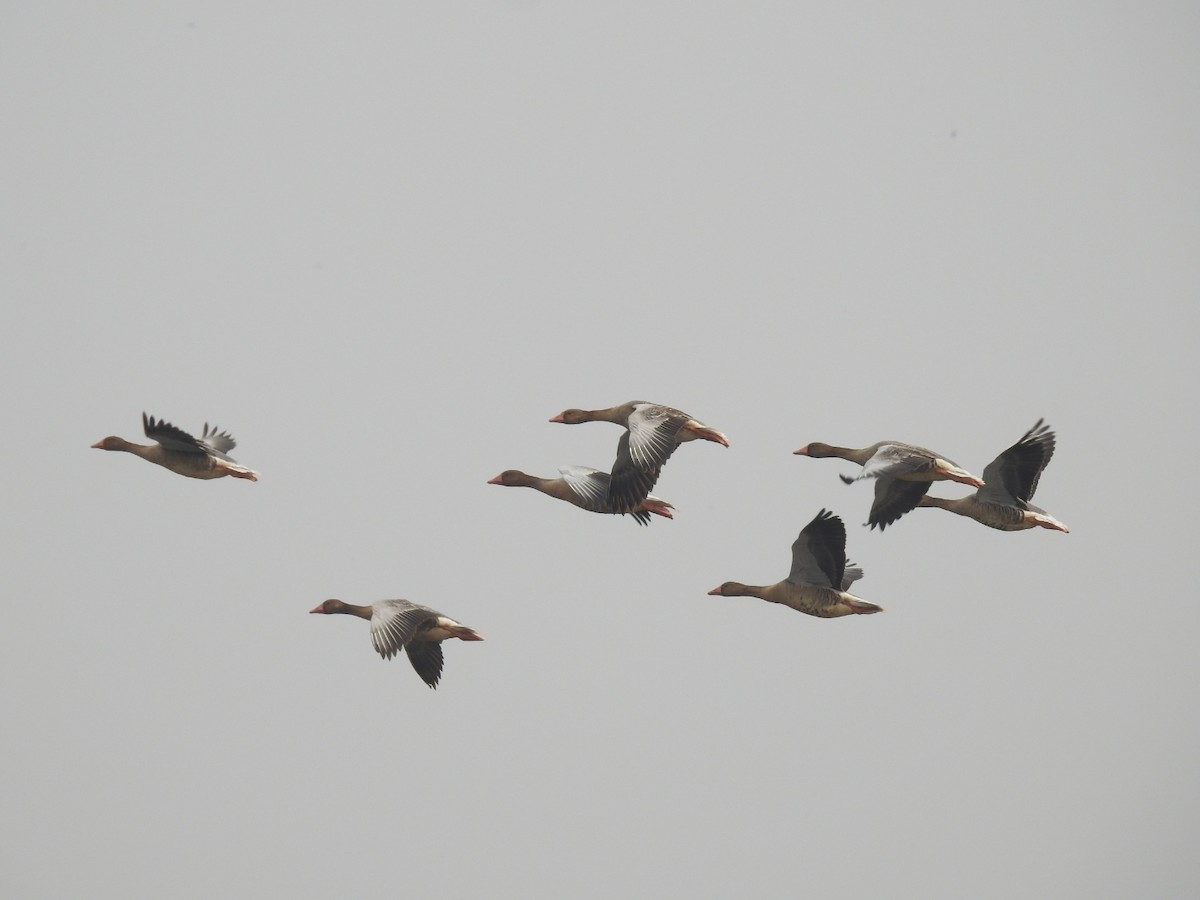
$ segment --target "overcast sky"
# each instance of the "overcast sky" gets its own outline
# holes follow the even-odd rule
[[[0,892],[12,897],[824,897],[1184,897],[1200,893],[1195,478],[1200,208],[1200,15],[1193,4],[555,3],[7,3],[0,11],[0,369],[8,434],[0,474],[6,622],[0,633]],[[856,446],[893,438],[931,446],[976,473],[1042,416],[1059,436],[1035,500],[1072,529],[1005,534],[935,509],[918,509],[882,534],[864,528],[873,488],[837,480],[852,464],[791,455],[809,440]],[[676,405],[730,436],[731,448],[692,442],[674,454],[655,490],[678,510],[647,528],[486,481],[508,467],[552,476],[560,465],[611,466],[620,429],[605,422],[566,428],[546,421],[566,407],[602,407],[637,398]],[[788,574],[791,542],[821,506],[846,519],[849,553],[867,572],[854,591],[886,613],[823,621],[753,599],[706,596],[722,580],[769,584]],[[395,596],[430,605],[484,633],[485,643],[447,642],[443,683],[430,692],[404,659],[381,661],[361,620],[307,615],[330,596],[361,604]],[[219,423],[261,481],[197,481],[88,445],[110,433],[139,441],[142,410],[188,429]]]

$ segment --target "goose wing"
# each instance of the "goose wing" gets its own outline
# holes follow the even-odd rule
[[[144,434],[167,449],[182,452],[203,454],[208,452],[207,448],[195,437],[183,430],[163,420],[157,420],[152,416],[142,413]]]
[[[792,564],[787,581],[797,584],[807,584],[841,590],[846,565],[845,546],[846,536],[844,524],[840,518],[827,510],[822,509],[802,530],[792,546]]]
[[[405,648],[408,658],[414,669],[426,684],[431,688],[436,688],[443,669],[443,653],[440,641],[416,640],[408,643]]]
[[[373,605],[373,613],[370,622],[370,632],[373,645],[376,651],[386,659],[390,659],[410,642],[424,623],[441,615],[429,608],[401,599],[383,601]]]
[[[878,527],[881,531],[917,506],[930,487],[932,482],[920,481],[906,481],[887,475],[877,478],[875,489],[875,497],[869,514],[868,523],[872,529]]]
[[[981,499],[1008,505],[1020,505],[1032,499],[1039,483],[1040,476],[1052,457],[1056,446],[1056,435],[1040,418],[1037,423],[1017,442],[998,455],[985,469],[983,479],[986,485],[977,492]]]

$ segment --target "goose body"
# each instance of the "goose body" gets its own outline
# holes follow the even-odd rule
[[[370,624],[370,635],[374,648],[385,660],[390,659],[404,649],[415,671],[430,688],[436,688],[443,669],[442,641],[452,638],[468,641],[481,641],[485,639],[478,632],[426,606],[415,604],[403,599],[384,600],[371,605],[355,605],[331,598],[309,611],[315,614],[348,614],[368,620]]]
[[[197,438],[171,424],[142,413],[144,434],[156,442],[151,445],[136,444],[116,436],[108,436],[90,446],[95,449],[129,452],[178,474],[197,479],[213,479],[228,476],[257,481],[257,472],[239,464],[226,454],[236,446],[234,438],[226,432],[221,432],[205,424],[201,437]]]
[[[863,575],[862,569],[849,561],[845,554],[846,533],[842,519],[823,508],[802,530],[792,546],[792,567],[786,579],[771,585],[749,585],[731,581],[722,584],[707,593],[716,596],[750,596],[781,604],[808,615],[825,618],[878,613],[883,608],[848,593],[850,586]]]

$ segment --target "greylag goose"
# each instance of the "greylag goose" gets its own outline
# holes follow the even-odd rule
[[[730,446],[726,436],[677,409],[644,401],[631,401],[611,408],[595,410],[568,409],[548,420],[555,423],[576,424],[592,421],[606,421],[621,425],[627,430],[619,442],[617,458],[611,471],[612,479],[609,492],[609,505],[614,512],[625,513],[638,509],[641,502],[653,488],[665,463],[680,443],[700,439]]]
[[[882,611],[882,607],[847,593],[853,582],[862,577],[863,570],[849,561],[845,554],[846,531],[842,519],[823,508],[802,530],[792,546],[792,567],[786,580],[767,586],[747,585],[737,582],[726,582],[707,593],[718,596],[750,596],[785,605],[800,612],[817,617],[837,617],[854,614],[870,614]]]
[[[838,475],[847,485],[864,478],[876,478],[875,498],[867,521],[871,528],[879,527],[881,531],[917,506],[934,480],[953,480],[980,488],[984,483],[954,462],[927,449],[895,441],[883,441],[861,449],[846,448],[815,442],[800,448],[793,453],[814,458],[838,457],[862,465],[864,470],[854,478]]]
[[[345,603],[336,599],[329,599],[310,611],[315,614],[345,614],[357,616],[370,621],[370,633],[374,649],[387,661],[404,649],[415,671],[430,688],[436,688],[443,669],[442,641],[452,638],[468,641],[483,641],[483,637],[473,629],[459,623],[428,607],[400,599],[386,600],[364,606]]]
[[[509,469],[489,480],[488,484],[529,487],[592,512],[610,514],[617,514],[608,504],[610,473],[584,466],[566,466],[559,469],[562,478],[545,478],[529,475],[519,470]],[[642,501],[640,506],[629,513],[641,525],[648,525],[652,514],[673,519],[672,504],[649,493]]]
[[[962,498],[948,499],[925,495],[920,499],[920,506],[941,508],[973,519],[989,527],[1004,531],[1024,530],[1039,527],[1068,532],[1068,527],[1040,508],[1030,503],[1038,485],[1041,474],[1051,459],[1056,445],[1056,434],[1040,420],[1016,443],[997,456],[984,470],[985,485],[972,494]]]
[[[157,442],[152,445],[142,445],[129,442],[117,436],[108,436],[90,446],[96,449],[129,452],[181,475],[201,479],[212,479],[227,476],[257,481],[257,472],[239,464],[226,454],[236,446],[234,438],[226,432],[219,432],[205,423],[201,438],[197,438],[171,424],[142,413],[144,434]]]

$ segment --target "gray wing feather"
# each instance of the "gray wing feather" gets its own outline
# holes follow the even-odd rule
[[[689,418],[686,414],[671,408],[653,404],[638,404],[628,419],[628,429],[630,436],[629,450],[633,463],[643,469],[661,468],[677,447],[676,434]]]
[[[977,492],[981,500],[1012,506],[1024,506],[1034,496],[1042,473],[1052,457],[1056,446],[1056,434],[1040,419],[1020,440],[1000,454],[985,468],[983,479],[986,485]]]
[[[844,572],[840,588],[843,592],[848,591],[853,583],[863,577],[864,573],[862,567],[855,564],[846,558]]]
[[[386,659],[390,659],[412,640],[423,623],[441,614],[429,608],[400,599],[385,601],[375,605],[370,625],[371,638],[375,650]]]
[[[656,465],[646,468],[639,465],[634,461],[630,449],[631,441],[630,432],[626,431],[621,436],[618,443],[617,457],[612,468],[608,496],[608,511],[616,513],[628,513],[637,510],[653,488],[661,472],[661,465]]]
[[[157,420],[152,416],[148,416],[143,412],[143,427],[146,437],[153,439],[165,448],[176,451],[201,454],[208,453],[207,449],[194,437],[185,431],[163,420]]]
[[[583,466],[566,466],[559,469],[565,483],[580,500],[584,509],[599,513],[613,513],[610,503],[610,493],[611,477],[609,473]],[[634,509],[629,513],[639,525],[650,525],[651,514],[641,509]]]
[[[235,440],[226,432],[218,432],[217,428],[211,428],[205,423],[201,438],[197,438],[183,430],[163,420],[158,420],[143,413],[143,428],[146,436],[156,441],[166,449],[181,452],[210,455],[232,462],[237,462],[225,454],[236,446]]]
[[[414,669],[422,679],[431,689],[436,688],[443,669],[443,653],[440,641],[423,641],[419,640],[408,643],[405,648],[408,657]]]
[[[579,498],[586,509],[596,512],[608,512],[608,497],[611,478],[610,473],[584,466],[565,466],[558,469],[564,481],[574,494]]]
[[[211,430],[206,422],[204,428],[200,442],[206,445],[217,455],[222,456],[236,447],[236,442],[233,437],[226,432],[218,432],[216,425]]]
[[[875,490],[875,498],[870,511],[868,523],[873,530],[877,526],[881,531],[917,506],[930,488],[932,482],[920,481],[905,481],[889,476],[882,476],[877,479]]]
[[[888,475],[892,476],[927,471],[932,468],[935,454],[925,449],[898,443],[888,443],[880,447],[864,466],[859,478],[870,478]]]
[[[792,546],[792,566],[787,581],[794,583],[841,589],[846,562],[845,549],[846,534],[844,524],[841,519],[823,508],[811,522],[805,526]]]

